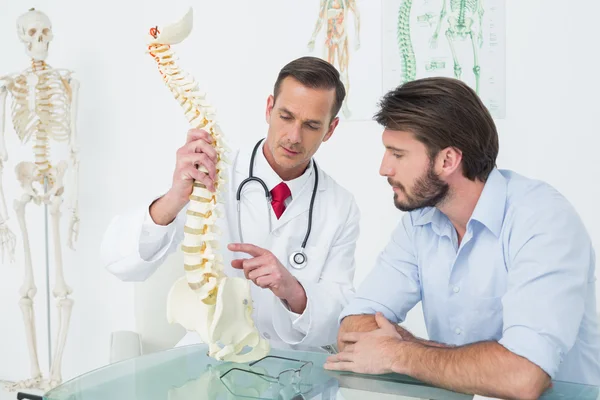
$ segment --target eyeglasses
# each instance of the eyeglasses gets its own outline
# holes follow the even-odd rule
[[[274,376],[250,370],[238,368],[233,368],[222,374],[220,378],[223,379],[226,375],[235,370],[256,375],[269,382],[276,383],[284,387],[300,385],[302,381],[305,381],[310,374],[313,364],[312,362],[276,356],[268,356],[248,364],[251,367],[266,359],[271,358],[302,363],[302,366],[296,369],[291,368],[282,371],[276,376]]]

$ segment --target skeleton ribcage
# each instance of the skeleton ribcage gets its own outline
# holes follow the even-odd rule
[[[463,13],[467,11],[471,13],[475,12],[477,8],[477,4],[478,0],[451,0],[450,5],[451,9],[453,13],[459,12],[459,11]]]
[[[30,110],[29,101],[29,93],[25,74],[15,78],[12,90],[13,97],[12,112],[13,125],[21,141],[26,142],[34,135],[42,133],[57,141],[64,141],[68,139],[70,134],[70,116],[69,112],[70,100],[70,91],[66,82],[67,77],[63,77],[58,71],[43,71],[38,74],[39,79],[35,91],[35,110]]]

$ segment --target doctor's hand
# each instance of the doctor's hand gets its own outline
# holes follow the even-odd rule
[[[193,181],[198,181],[205,185],[209,191],[214,192],[214,182],[216,178],[216,167],[217,153],[212,144],[212,138],[206,130],[190,129],[187,136],[186,144],[176,151],[176,166],[173,174],[172,185],[168,192],[150,205],[150,216],[156,224],[165,226],[171,223],[188,202],[193,189]],[[204,173],[198,170],[198,166],[203,166],[209,173]]]
[[[178,149],[176,153],[176,165],[173,177],[172,186],[170,190],[172,197],[179,199],[186,204],[193,189],[193,184],[194,180],[198,181],[205,185],[213,193],[215,189],[214,184],[216,177],[216,169],[217,153],[212,144],[212,138],[207,131],[198,129],[189,129],[185,145]],[[202,165],[209,173],[200,172],[198,169]]]
[[[292,311],[297,314],[302,314],[306,308],[307,298],[304,289],[297,279],[292,275],[270,251],[250,244],[246,244],[232,243],[227,246],[230,251],[247,253],[253,257],[248,259],[237,259],[232,261],[232,267],[238,269],[243,269],[247,279],[251,280],[258,286],[262,288],[268,288],[279,298],[286,301]]]

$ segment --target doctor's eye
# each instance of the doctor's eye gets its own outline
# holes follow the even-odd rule
[[[393,155],[396,159],[400,159],[402,156],[403,155],[399,154],[394,153]]]
[[[280,118],[284,120],[291,120],[292,118],[290,116],[280,115]]]

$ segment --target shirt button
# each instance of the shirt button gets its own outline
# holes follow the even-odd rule
[[[460,335],[462,332],[460,328],[456,328],[455,330],[455,334],[458,335]]]
[[[278,237],[280,236],[280,234],[279,230],[274,230],[272,233],[273,236]]]
[[[456,286],[453,287],[453,292],[456,293],[458,293],[460,291],[460,287]]]
[[[270,335],[266,332],[263,332],[263,336],[267,339],[270,339]]]

